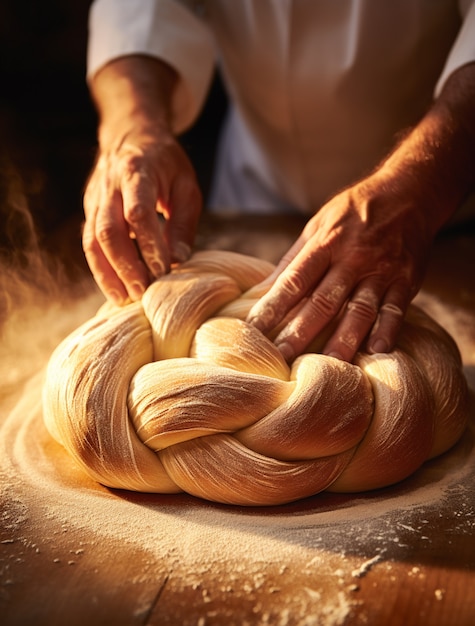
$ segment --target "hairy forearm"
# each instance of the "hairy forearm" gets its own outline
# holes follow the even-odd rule
[[[376,172],[376,178],[382,176],[385,181],[394,181],[395,191],[401,185],[405,186],[410,185],[422,210],[426,212],[425,218],[430,218],[429,223],[433,236],[451,216],[474,186],[475,180],[475,62],[461,68],[451,76],[439,97],[422,120],[404,139],[395,150]]]
[[[99,149],[96,162],[88,182],[84,198],[85,222],[83,232],[83,249],[96,281],[108,298],[118,304],[141,298],[150,281],[169,271],[171,263],[182,262],[189,256],[201,207],[201,194],[192,165],[173,134],[170,126],[171,102],[176,82],[176,73],[168,66],[153,58],[139,55],[120,58],[106,65],[91,81],[91,92],[99,114]],[[164,221],[157,219],[157,212],[163,215]]]
[[[117,58],[102,68],[92,80],[90,86],[91,94],[99,115],[99,141],[101,145],[106,145],[113,140],[112,133],[117,140],[122,134],[127,132],[130,125],[153,125],[158,129],[169,132],[170,128],[171,98],[177,75],[171,67],[157,59],[139,55]]]

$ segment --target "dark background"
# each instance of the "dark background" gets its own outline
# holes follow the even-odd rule
[[[96,153],[96,115],[85,83],[88,14],[91,0],[0,0],[0,158],[1,246],[20,245],[17,234],[7,237],[5,223],[11,220],[11,208],[6,198],[13,179],[19,177],[39,236],[44,240],[72,216],[82,220],[82,195]],[[194,163],[206,198],[213,162],[216,138],[226,105],[221,83],[216,79],[206,106],[196,125],[180,139]]]

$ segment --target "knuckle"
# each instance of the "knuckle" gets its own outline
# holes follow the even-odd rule
[[[134,274],[134,268],[130,261],[123,256],[120,256],[115,260],[114,265],[117,275],[127,282],[130,282]]]
[[[376,275],[387,281],[394,272],[395,266],[398,267],[400,264],[400,257],[399,255],[393,259],[387,259],[379,260],[377,266]],[[399,261],[399,263],[396,262]]]
[[[254,323],[262,330],[271,329],[280,319],[277,313],[277,309],[271,303],[267,303],[260,306],[258,310],[254,314]]]
[[[353,316],[359,319],[364,320],[373,320],[376,318],[378,311],[378,304],[375,298],[368,299],[360,296],[357,296],[348,303],[347,308],[348,312]]]
[[[303,345],[308,340],[308,336],[311,331],[309,326],[301,316],[296,316],[287,326],[283,328],[279,334],[277,339],[279,343],[286,342],[291,342],[296,345]]]
[[[139,202],[135,202],[124,207],[124,216],[126,221],[130,224],[134,226],[142,223],[145,219],[147,214],[147,210],[143,204]]]
[[[337,336],[337,344],[339,349],[343,348],[348,350],[354,353],[358,348],[361,340],[360,336],[355,332],[349,330]]]
[[[115,241],[117,232],[114,224],[110,223],[104,223],[97,226],[95,235],[97,240],[101,246],[109,246]]]
[[[290,297],[294,297],[306,293],[309,287],[309,282],[306,278],[303,272],[294,269],[288,268],[284,274],[282,274],[282,280],[279,286],[281,291]]]
[[[143,178],[147,177],[147,173],[144,164],[143,158],[141,154],[126,153],[121,157],[120,167],[120,171],[122,176],[124,180],[128,182],[138,175]]]
[[[313,307],[318,313],[322,314],[326,317],[332,317],[341,309],[341,301],[344,296],[345,290],[343,286],[336,285],[329,291],[314,290],[310,297],[310,301]]]

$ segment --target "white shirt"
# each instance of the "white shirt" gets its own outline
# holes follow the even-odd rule
[[[313,214],[328,197],[370,172],[394,145],[398,134],[418,121],[453,71],[475,60],[475,0],[201,0],[95,0],[91,8],[88,65],[89,78],[113,58],[136,53],[159,57],[175,68],[180,80],[173,100],[173,124],[176,134],[191,126],[203,106],[216,62],[220,66],[231,104],[219,151],[210,206],[260,212],[294,210]]]

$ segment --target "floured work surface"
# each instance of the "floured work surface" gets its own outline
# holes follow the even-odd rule
[[[283,625],[396,624],[471,625],[475,614],[475,451],[473,426],[451,452],[429,463],[413,477],[396,486],[368,494],[349,496],[324,494],[286,506],[265,508],[228,507],[209,503],[187,496],[154,496],[109,490],[91,481],[48,435],[42,422],[41,401],[44,367],[55,342],[94,313],[102,298],[96,292],[78,302],[35,313],[31,325],[24,319],[3,336],[2,355],[0,490],[2,521],[0,535],[0,613],[2,624],[178,624],[191,625],[274,624]],[[470,269],[474,267],[474,236],[466,233],[440,239],[424,289],[416,301],[453,335],[460,348],[473,397],[475,358],[475,289]],[[245,236],[249,224],[239,222],[244,232],[228,221],[219,227],[220,237],[202,236],[202,247],[223,247],[270,258],[287,245],[288,224],[267,235]]]

